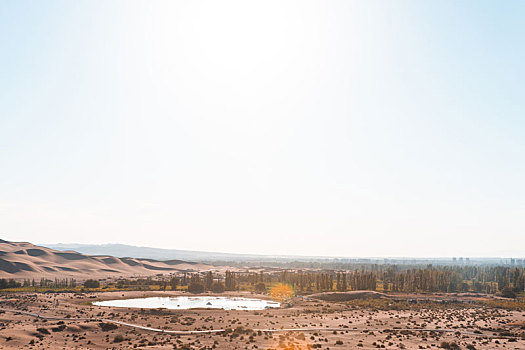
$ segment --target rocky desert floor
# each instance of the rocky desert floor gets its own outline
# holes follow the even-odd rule
[[[152,296],[173,296],[182,294],[169,292],[107,292],[103,293],[7,293],[0,295],[0,308],[11,309],[64,319],[49,320],[9,311],[0,311],[0,349],[374,349],[378,348],[393,349],[525,349],[525,312],[491,308],[480,304],[469,304],[459,300],[441,305],[430,303],[397,306],[394,302],[385,304],[384,300],[377,307],[373,301],[365,304],[326,302],[312,299],[294,298],[290,306],[260,311],[134,309],[92,306],[91,301]],[[157,329],[186,331],[222,329],[222,332],[184,335],[172,334],[107,322],[102,320],[112,320]],[[267,298],[267,296],[248,293],[225,293],[221,296],[242,296]],[[76,318],[89,318],[93,320],[76,320]]]

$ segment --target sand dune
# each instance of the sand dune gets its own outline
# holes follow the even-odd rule
[[[96,256],[86,255],[73,251],[58,251],[24,242],[11,242],[0,240],[0,278],[12,278],[16,279],[29,278],[39,279],[43,277],[52,279],[57,278],[77,278],[77,279],[126,276],[142,276],[181,271],[200,271],[210,269],[210,265],[199,264],[177,260],[173,260],[164,262],[150,259],[124,258],[119,258],[111,256]]]

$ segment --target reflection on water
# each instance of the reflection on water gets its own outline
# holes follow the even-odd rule
[[[113,300],[93,302],[93,305],[100,306],[125,307],[136,308],[155,308],[178,309],[186,309],[205,308],[231,310],[261,310],[269,308],[275,308],[280,307],[280,303],[272,301],[259,299],[251,299],[239,297],[224,297],[202,296],[189,297],[182,296],[178,297],[155,297],[131,299]]]

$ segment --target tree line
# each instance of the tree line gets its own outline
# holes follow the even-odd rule
[[[493,294],[504,291],[519,293],[525,291],[525,268],[502,266],[431,266],[408,269],[404,266],[390,265],[375,265],[352,270],[288,270],[260,272],[239,272],[227,271],[223,274],[210,271],[199,273],[184,273],[177,275],[130,279],[119,279],[114,284],[115,288],[145,290],[149,289],[172,290],[181,289],[196,293],[208,291],[218,293],[225,291],[252,290],[263,292],[274,283],[285,283],[291,285],[298,293],[311,293],[331,291],[345,291],[366,290],[390,292],[481,292]],[[78,284],[75,279],[59,279],[51,280],[43,278],[38,281],[25,279],[21,282],[11,279],[0,279],[0,289],[24,287],[75,288]],[[92,289],[92,286],[83,285]]]
[[[474,266],[434,267],[407,269],[391,266],[386,268],[381,267],[373,270],[335,271],[284,271],[275,276],[269,276],[269,280],[290,284],[300,292],[317,292],[332,291],[365,290],[392,292],[473,292],[496,293],[508,289],[516,293],[525,291],[525,269],[516,267],[478,267]]]

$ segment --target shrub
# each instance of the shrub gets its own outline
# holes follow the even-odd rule
[[[115,336],[113,342],[115,343],[119,343],[123,341],[124,341],[124,337],[121,335],[119,334]]]
[[[100,282],[97,280],[91,279],[89,279],[85,281],[83,285],[84,285],[85,288],[99,288],[100,286]]]
[[[100,324],[99,322],[99,327],[100,327],[102,331],[109,331],[117,329],[119,327],[115,324],[111,323],[107,323],[101,322]]]
[[[60,332],[62,331],[67,327],[63,324],[60,325],[56,327],[53,327],[52,330],[54,332]]]
[[[203,284],[199,283],[191,283],[188,287],[188,292],[195,294],[203,293],[204,292],[204,288]]]
[[[218,282],[214,282],[211,287],[211,291],[215,293],[220,293],[224,292],[224,285],[222,283]]]
[[[440,345],[441,348],[446,349],[455,350],[460,349],[459,345],[454,342],[448,343],[450,342],[443,341]]]
[[[263,293],[265,293],[267,291],[266,286],[265,284],[261,282],[261,283],[256,284],[255,288],[256,292]]]
[[[49,334],[51,333],[47,330],[49,329],[43,328],[38,328],[37,331],[42,334]]]
[[[516,295],[514,291],[509,287],[505,287],[501,292],[501,296],[508,298],[516,298]]]

